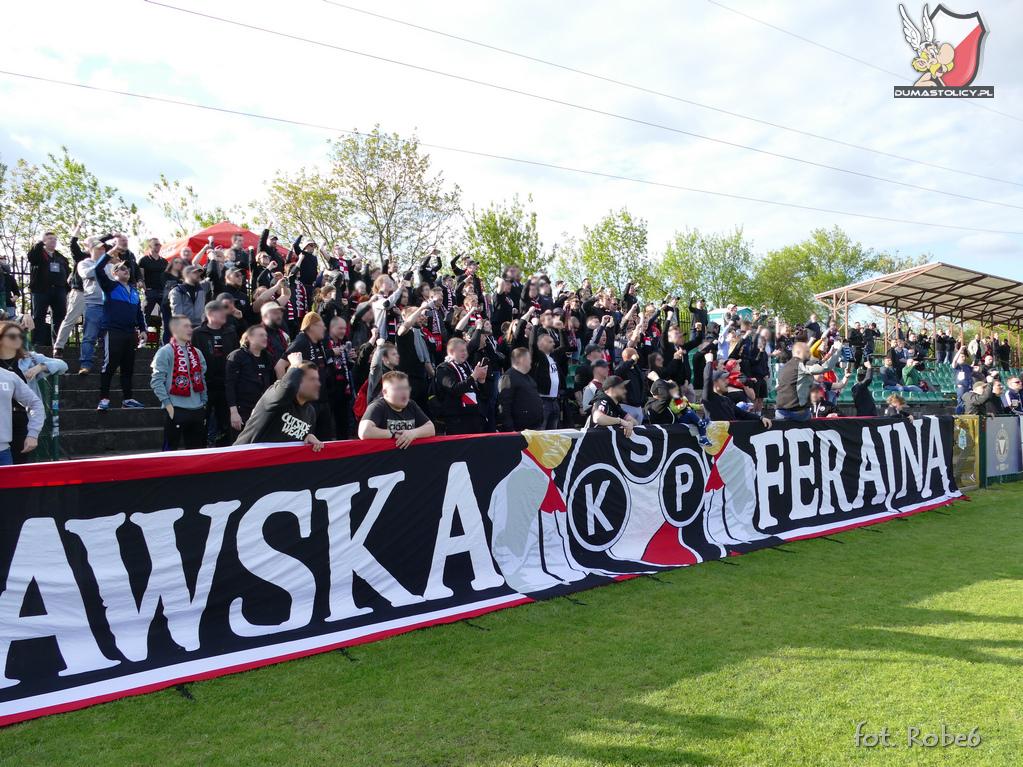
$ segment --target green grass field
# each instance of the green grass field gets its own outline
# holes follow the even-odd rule
[[[594,765],[1023,765],[1023,674],[1023,488],[1022,484],[975,492],[972,501],[877,526],[835,535],[842,544],[820,539],[785,545],[795,554],[771,550],[672,572],[658,582],[644,577],[575,595],[585,606],[562,599],[501,611],[465,623],[432,628],[351,649],[355,662],[336,652],[191,685],[192,702],[172,689],[0,729],[0,763],[7,767],[50,765],[531,765],[580,767]],[[976,726],[983,742],[975,748],[906,748],[906,727],[939,732],[942,724],[958,734]],[[865,733],[890,728],[892,748],[855,748],[856,723],[866,719]]]

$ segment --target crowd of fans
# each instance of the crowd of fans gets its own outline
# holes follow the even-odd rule
[[[97,345],[103,346],[98,410],[108,410],[114,373],[119,373],[122,408],[146,407],[133,393],[137,348],[153,342],[159,346],[151,365],[151,387],[164,412],[164,450],[269,442],[305,442],[318,451],[326,440],[391,438],[401,448],[428,436],[581,427],[620,427],[627,437],[637,425],[685,423],[706,443],[706,425],[712,420],[758,420],[771,427],[763,406],[773,390],[775,419],[838,418],[838,394],[849,385],[856,416],[877,416],[870,384],[876,375],[889,395],[886,415],[912,418],[902,394],[931,390],[924,363],[931,359],[954,367],[958,413],[1022,413],[1019,378],[1000,379],[1011,358],[1008,339],[956,336],[952,327],[931,337],[900,326],[888,340],[875,324],[839,331],[836,320],[821,321],[814,313],[802,324],[732,305],[712,315],[699,296],[643,301],[630,283],[621,294],[586,280],[573,286],[509,266],[501,275],[481,274],[478,262],[462,254],[446,265],[436,251],[407,270],[386,259],[376,265],[350,246],[330,248],[300,236],[285,250],[271,228],[263,231],[257,248],[246,248],[240,234],[227,249],[212,245],[165,260],[159,239],[150,238],[140,259],[129,249],[127,236],[112,233],[80,240],[84,220],[72,232],[68,258],[57,249],[57,236],[48,232],[28,253],[31,311],[20,316],[13,307],[22,288],[5,266],[0,302],[9,320],[0,324],[0,464],[21,461],[34,448],[44,417],[36,381],[68,371],[62,355],[77,322],[82,321],[78,376],[92,375]],[[27,331],[35,346],[53,345],[52,358],[24,350]]]

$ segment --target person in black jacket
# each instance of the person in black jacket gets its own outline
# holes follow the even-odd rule
[[[646,401],[644,379],[638,367],[639,359],[639,353],[635,348],[627,347],[622,351],[622,362],[614,370],[614,375],[626,381],[626,397],[622,405],[623,410],[634,418],[638,424],[642,424],[644,415],[643,408]]]
[[[965,415],[984,415],[988,414],[987,402],[992,398],[993,377],[988,376],[986,381],[978,381],[974,383],[971,391],[962,394],[961,399]]]
[[[870,386],[873,376],[873,367],[869,359],[864,361],[864,369],[857,373],[857,383],[853,385],[851,389],[856,410],[856,417],[876,417],[877,411]]]
[[[320,441],[330,441],[334,439],[334,421],[330,406],[329,376],[326,350],[322,344],[328,330],[319,315],[314,312],[308,312],[303,318],[299,332],[286,351],[286,357],[275,364],[275,371],[278,379],[282,378],[289,365],[292,353],[299,352],[303,360],[313,363],[319,372],[321,384],[318,397],[314,405],[316,412],[316,423],[314,431]]]
[[[560,399],[566,388],[567,368],[565,360],[570,347],[563,323],[559,319],[554,322],[553,328],[559,335],[560,343],[556,346],[553,337],[540,327],[540,319],[533,317],[532,322],[533,326],[529,341],[529,347],[531,355],[531,374],[537,384],[539,393],[544,403],[544,429],[551,430],[560,428]]]
[[[225,396],[229,410],[230,424],[236,436],[243,429],[259,399],[276,380],[273,358],[267,349],[267,331],[260,325],[254,325],[243,334],[240,347],[228,355],[225,368]]]
[[[480,387],[487,377],[488,369],[484,364],[477,364],[474,368],[467,362],[468,346],[464,339],[455,337],[449,340],[447,346],[448,359],[437,367],[435,386],[441,401],[441,416],[444,422],[446,435],[479,434],[482,430],[479,405]]]
[[[709,322],[709,314],[705,307],[705,301],[701,298],[697,300],[696,294],[692,294],[689,304],[691,321],[690,336],[690,340],[696,339],[697,331],[707,327]]]
[[[32,343],[47,345],[51,344],[51,326],[46,324],[47,313],[50,312],[53,335],[58,331],[67,312],[68,290],[68,281],[72,273],[72,266],[66,257],[56,250],[57,240],[56,233],[46,231],[41,241],[36,243],[29,251],[27,257],[30,267],[29,289],[32,297],[32,312],[35,326],[32,332]]]
[[[841,414],[838,407],[825,398],[825,394],[824,387],[817,383],[811,385],[807,407],[811,418],[824,418],[839,417]]]
[[[896,394],[892,394],[887,399],[888,406],[885,411],[884,416],[891,417],[904,418],[912,423],[914,419],[913,415],[906,408],[906,400],[902,397]]]
[[[309,238],[300,249],[301,235],[294,241],[292,248],[292,258],[297,265],[293,275],[305,288],[305,311],[311,309],[315,282],[319,271],[318,258],[316,250],[316,243]]]
[[[193,333],[192,344],[204,356],[206,363],[205,380],[207,395],[206,414],[205,412],[207,443],[219,447],[230,445],[233,440],[231,430],[231,414],[226,392],[227,362],[228,356],[239,348],[239,339],[235,330],[227,321],[227,306],[219,301],[211,301],[205,305],[205,321]]]
[[[301,442],[312,446],[314,452],[319,452],[324,445],[314,434],[317,416],[314,404],[319,397],[321,383],[318,369],[315,363],[303,360],[300,351],[288,355],[288,361],[291,366],[280,381],[275,382],[263,395],[257,403],[235,444],[278,443]]]
[[[704,379],[708,382],[704,389],[702,402],[705,415],[710,421],[733,421],[737,420],[760,421],[766,428],[770,428],[772,424],[771,420],[737,408],[728,395],[728,373],[723,371],[714,371],[715,355],[709,352],[705,356],[706,364]]]
[[[501,377],[498,387],[498,416],[501,432],[507,432],[542,429],[544,416],[543,401],[539,394],[536,382],[530,374],[531,364],[530,352],[524,348],[518,348],[511,352],[511,368]]]

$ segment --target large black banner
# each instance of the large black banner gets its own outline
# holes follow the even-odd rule
[[[832,420],[801,424],[713,423],[711,447],[701,448],[688,427],[638,428],[631,439],[609,429],[432,439],[398,452],[389,442],[331,443],[318,455],[303,447],[262,446],[0,469],[0,724],[358,643],[659,570],[688,565],[933,508],[960,496],[952,475],[952,418]]]

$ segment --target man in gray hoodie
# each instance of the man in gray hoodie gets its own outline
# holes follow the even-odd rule
[[[17,402],[25,408],[29,416],[28,432],[24,442],[23,452],[31,452],[37,445],[38,437],[43,425],[45,414],[43,403],[27,384],[16,374],[0,367],[0,467],[13,465],[13,459],[10,448],[12,436],[12,420],[13,402]]]
[[[90,244],[88,256],[77,263],[76,269],[82,282],[82,291],[84,295],[83,332],[79,358],[79,376],[88,376],[91,372],[95,346],[102,326],[104,294],[98,282],[95,274],[97,261],[106,253],[105,243],[95,238]]]
[[[172,340],[157,351],[153,359],[151,383],[154,392],[166,412],[164,427],[164,450],[199,449],[206,447],[206,425],[205,412],[208,396],[205,379],[207,365],[204,357],[191,343],[193,331],[190,317],[182,315],[173,315],[170,321]]]

